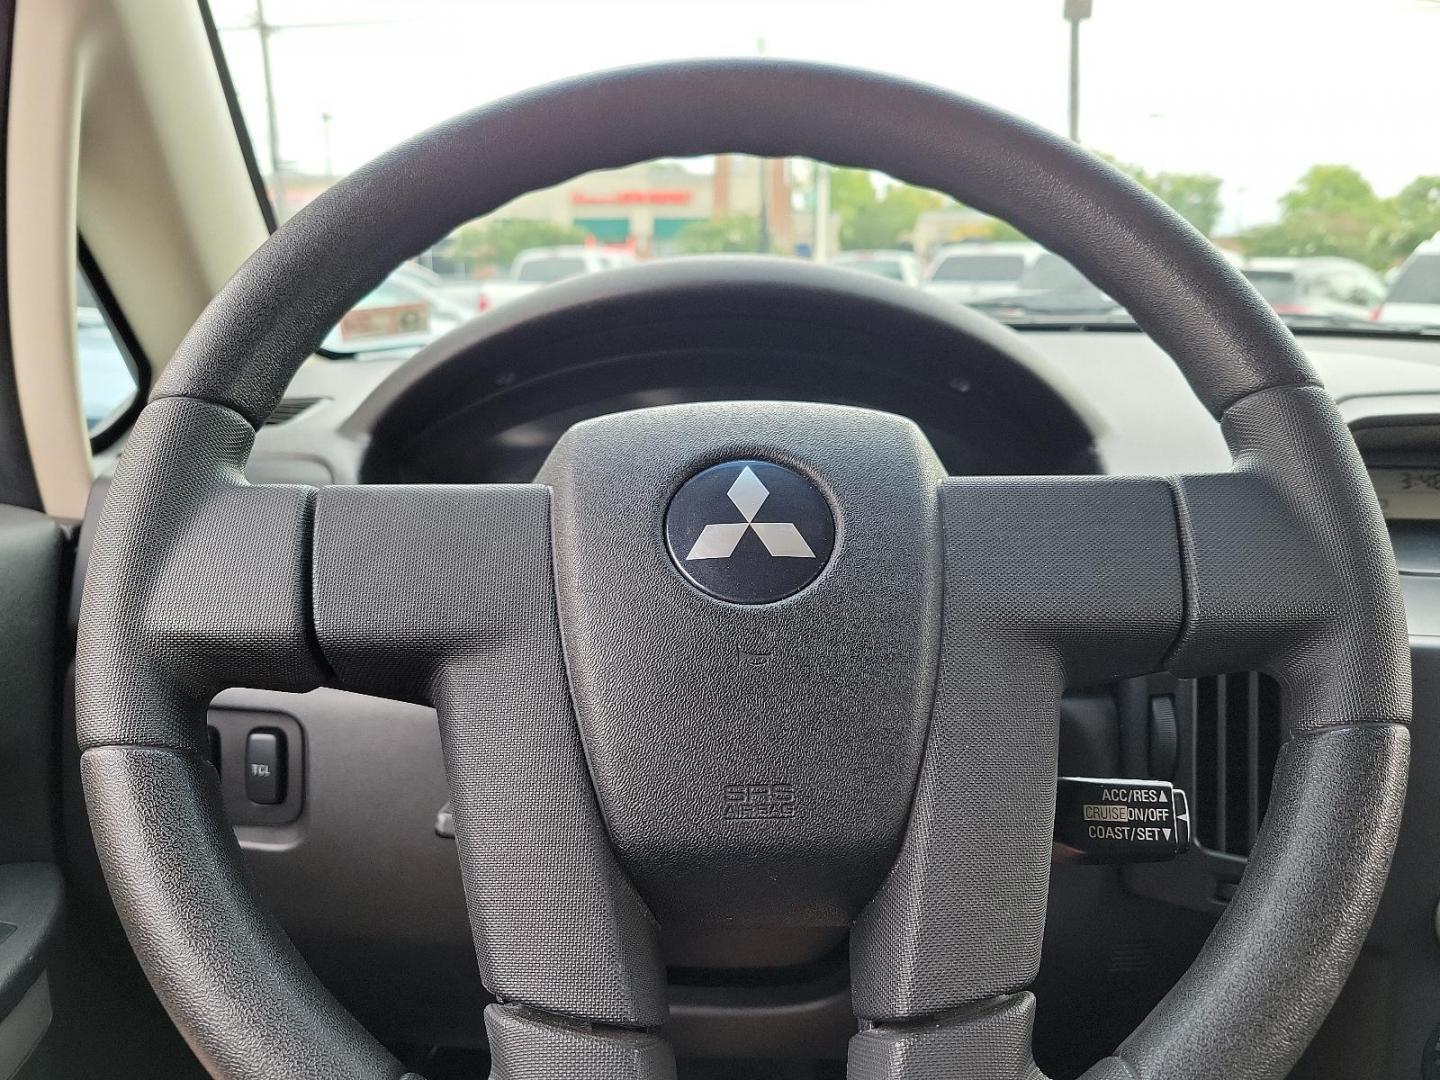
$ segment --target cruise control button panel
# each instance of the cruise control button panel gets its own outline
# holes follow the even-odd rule
[[[1063,777],[1058,780],[1054,838],[1057,857],[1085,863],[1126,863],[1166,861],[1186,852],[1190,846],[1191,830],[1188,804],[1184,791],[1165,781],[1116,778]]]

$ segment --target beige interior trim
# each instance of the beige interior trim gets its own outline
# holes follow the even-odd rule
[[[268,234],[235,131],[196,0],[62,0],[107,10],[118,33],[87,74],[83,101],[78,184],[79,229],[148,357],[162,367],[209,301]]]
[[[16,5],[12,51],[6,175],[8,293],[15,380],[20,411],[43,505],[52,515],[82,517],[91,468],[76,372],[74,262],[76,226],[74,181],[78,151],[80,73],[89,58],[81,51],[77,7],[68,3],[43,4],[21,0]]]
[[[41,496],[47,513],[80,517],[93,473],[79,396],[74,319],[74,240],[78,227],[146,355],[157,367],[167,360],[205,305],[267,233],[237,141],[196,0],[19,0],[15,18],[7,167],[8,205],[7,254],[11,272],[10,310],[18,395]]]

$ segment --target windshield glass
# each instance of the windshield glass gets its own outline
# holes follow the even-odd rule
[[[882,12],[860,0],[800,3],[753,0],[606,0],[492,0],[209,0],[257,160],[279,220],[290,217],[337,179],[412,134],[466,109],[555,79],[626,64],[714,56],[770,55],[868,68],[932,83],[996,105],[1075,140],[1113,163],[1209,237],[1242,268],[1257,260],[1282,259],[1296,269],[1246,271],[1263,296],[1298,328],[1408,332],[1440,325],[1440,252],[1421,258],[1416,249],[1440,240],[1440,139],[1423,137],[1434,129],[1434,57],[1440,53],[1440,3],[1435,0],[1217,0],[1195,5],[1139,0],[1014,0],[1010,3],[938,5],[932,0],[893,0]],[[648,162],[577,178],[517,200],[457,230],[396,272],[431,275],[407,300],[361,305],[370,313],[336,329],[326,346],[344,354],[406,349],[522,295],[566,279],[675,256],[750,252],[834,264],[891,277],[1014,322],[1124,324],[1124,313],[1062,260],[1037,258],[1014,228],[936,193],[873,172],[798,160],[721,156]],[[913,265],[865,255],[913,255]]]
[[[552,256],[523,260],[516,269],[515,276],[516,281],[547,284],[584,273],[587,265],[583,257]]]
[[[1019,256],[989,255],[968,255],[960,254],[942,258],[930,274],[930,280],[941,282],[1016,282],[1024,270],[1024,259]]]
[[[847,255],[841,252],[831,261],[833,265],[860,272],[899,281],[906,280],[905,266],[900,258],[889,258]]]
[[[1242,270],[1244,275],[1266,301],[1272,305],[1282,305],[1293,304],[1298,297],[1298,284],[1294,274],[1280,271],[1250,270]]]
[[[1071,264],[1061,257],[1052,253],[1045,253],[1021,276],[1019,284],[1022,289],[1044,291],[1049,290],[1069,289],[1088,286],[1087,279]]]
[[[852,262],[836,263],[853,270],[895,280],[903,280],[904,276],[900,264],[892,262]]]
[[[1386,300],[1391,303],[1422,304],[1440,307],[1440,250],[1433,254],[1416,256],[1400,273],[1394,283]]]

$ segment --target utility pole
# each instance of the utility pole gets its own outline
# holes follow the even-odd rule
[[[255,0],[255,27],[257,31],[262,62],[263,83],[266,107],[268,145],[273,193],[277,216],[284,219],[286,196],[278,127],[276,97],[274,92],[270,44],[270,38],[276,28],[266,19],[263,0]]]
[[[1064,17],[1069,23],[1069,84],[1068,107],[1068,137],[1075,142],[1079,143],[1080,39],[1080,23],[1092,15],[1092,0],[1064,0]]]
[[[255,0],[255,15],[248,28],[256,30],[261,54],[267,130],[267,144],[273,201],[278,218],[284,219],[286,206],[286,172],[282,155],[278,119],[277,99],[274,88],[271,49],[271,38],[280,31],[288,29],[316,29],[334,27],[352,27],[381,25],[397,21],[392,19],[276,24],[267,19],[263,0]],[[332,171],[333,165],[329,161],[329,123],[331,118],[328,111],[322,115],[326,140],[327,173]]]
[[[768,159],[760,156],[757,160],[758,202],[757,241],[757,252],[764,254],[768,253],[770,247],[769,218],[769,180]],[[757,38],[756,52],[757,56],[764,56],[766,51],[764,36]]]
[[[769,219],[769,200],[768,193],[770,160],[763,157],[755,158],[757,165],[758,188],[759,202],[757,228],[757,252],[768,253],[770,248]]]
[[[813,217],[814,223],[812,243],[812,260],[818,263],[828,262],[829,254],[830,230],[829,225],[831,199],[829,166],[825,163],[816,161],[815,165],[816,173],[813,206]]]

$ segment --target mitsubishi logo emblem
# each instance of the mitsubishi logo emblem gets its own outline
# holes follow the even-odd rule
[[[810,585],[826,566],[834,547],[835,523],[829,502],[813,483],[796,471],[764,460],[744,460],[715,465],[691,477],[673,496],[665,520],[667,546],[678,569],[691,583],[714,596],[734,603],[767,603],[782,599]]]
[[[686,560],[730,558],[747,530],[753,530],[771,557],[815,559],[815,554],[793,522],[758,522],[754,519],[770,496],[770,491],[756,475],[751,466],[746,464],[727,492],[729,499],[745,519],[740,523],[708,523],[686,556]]]

